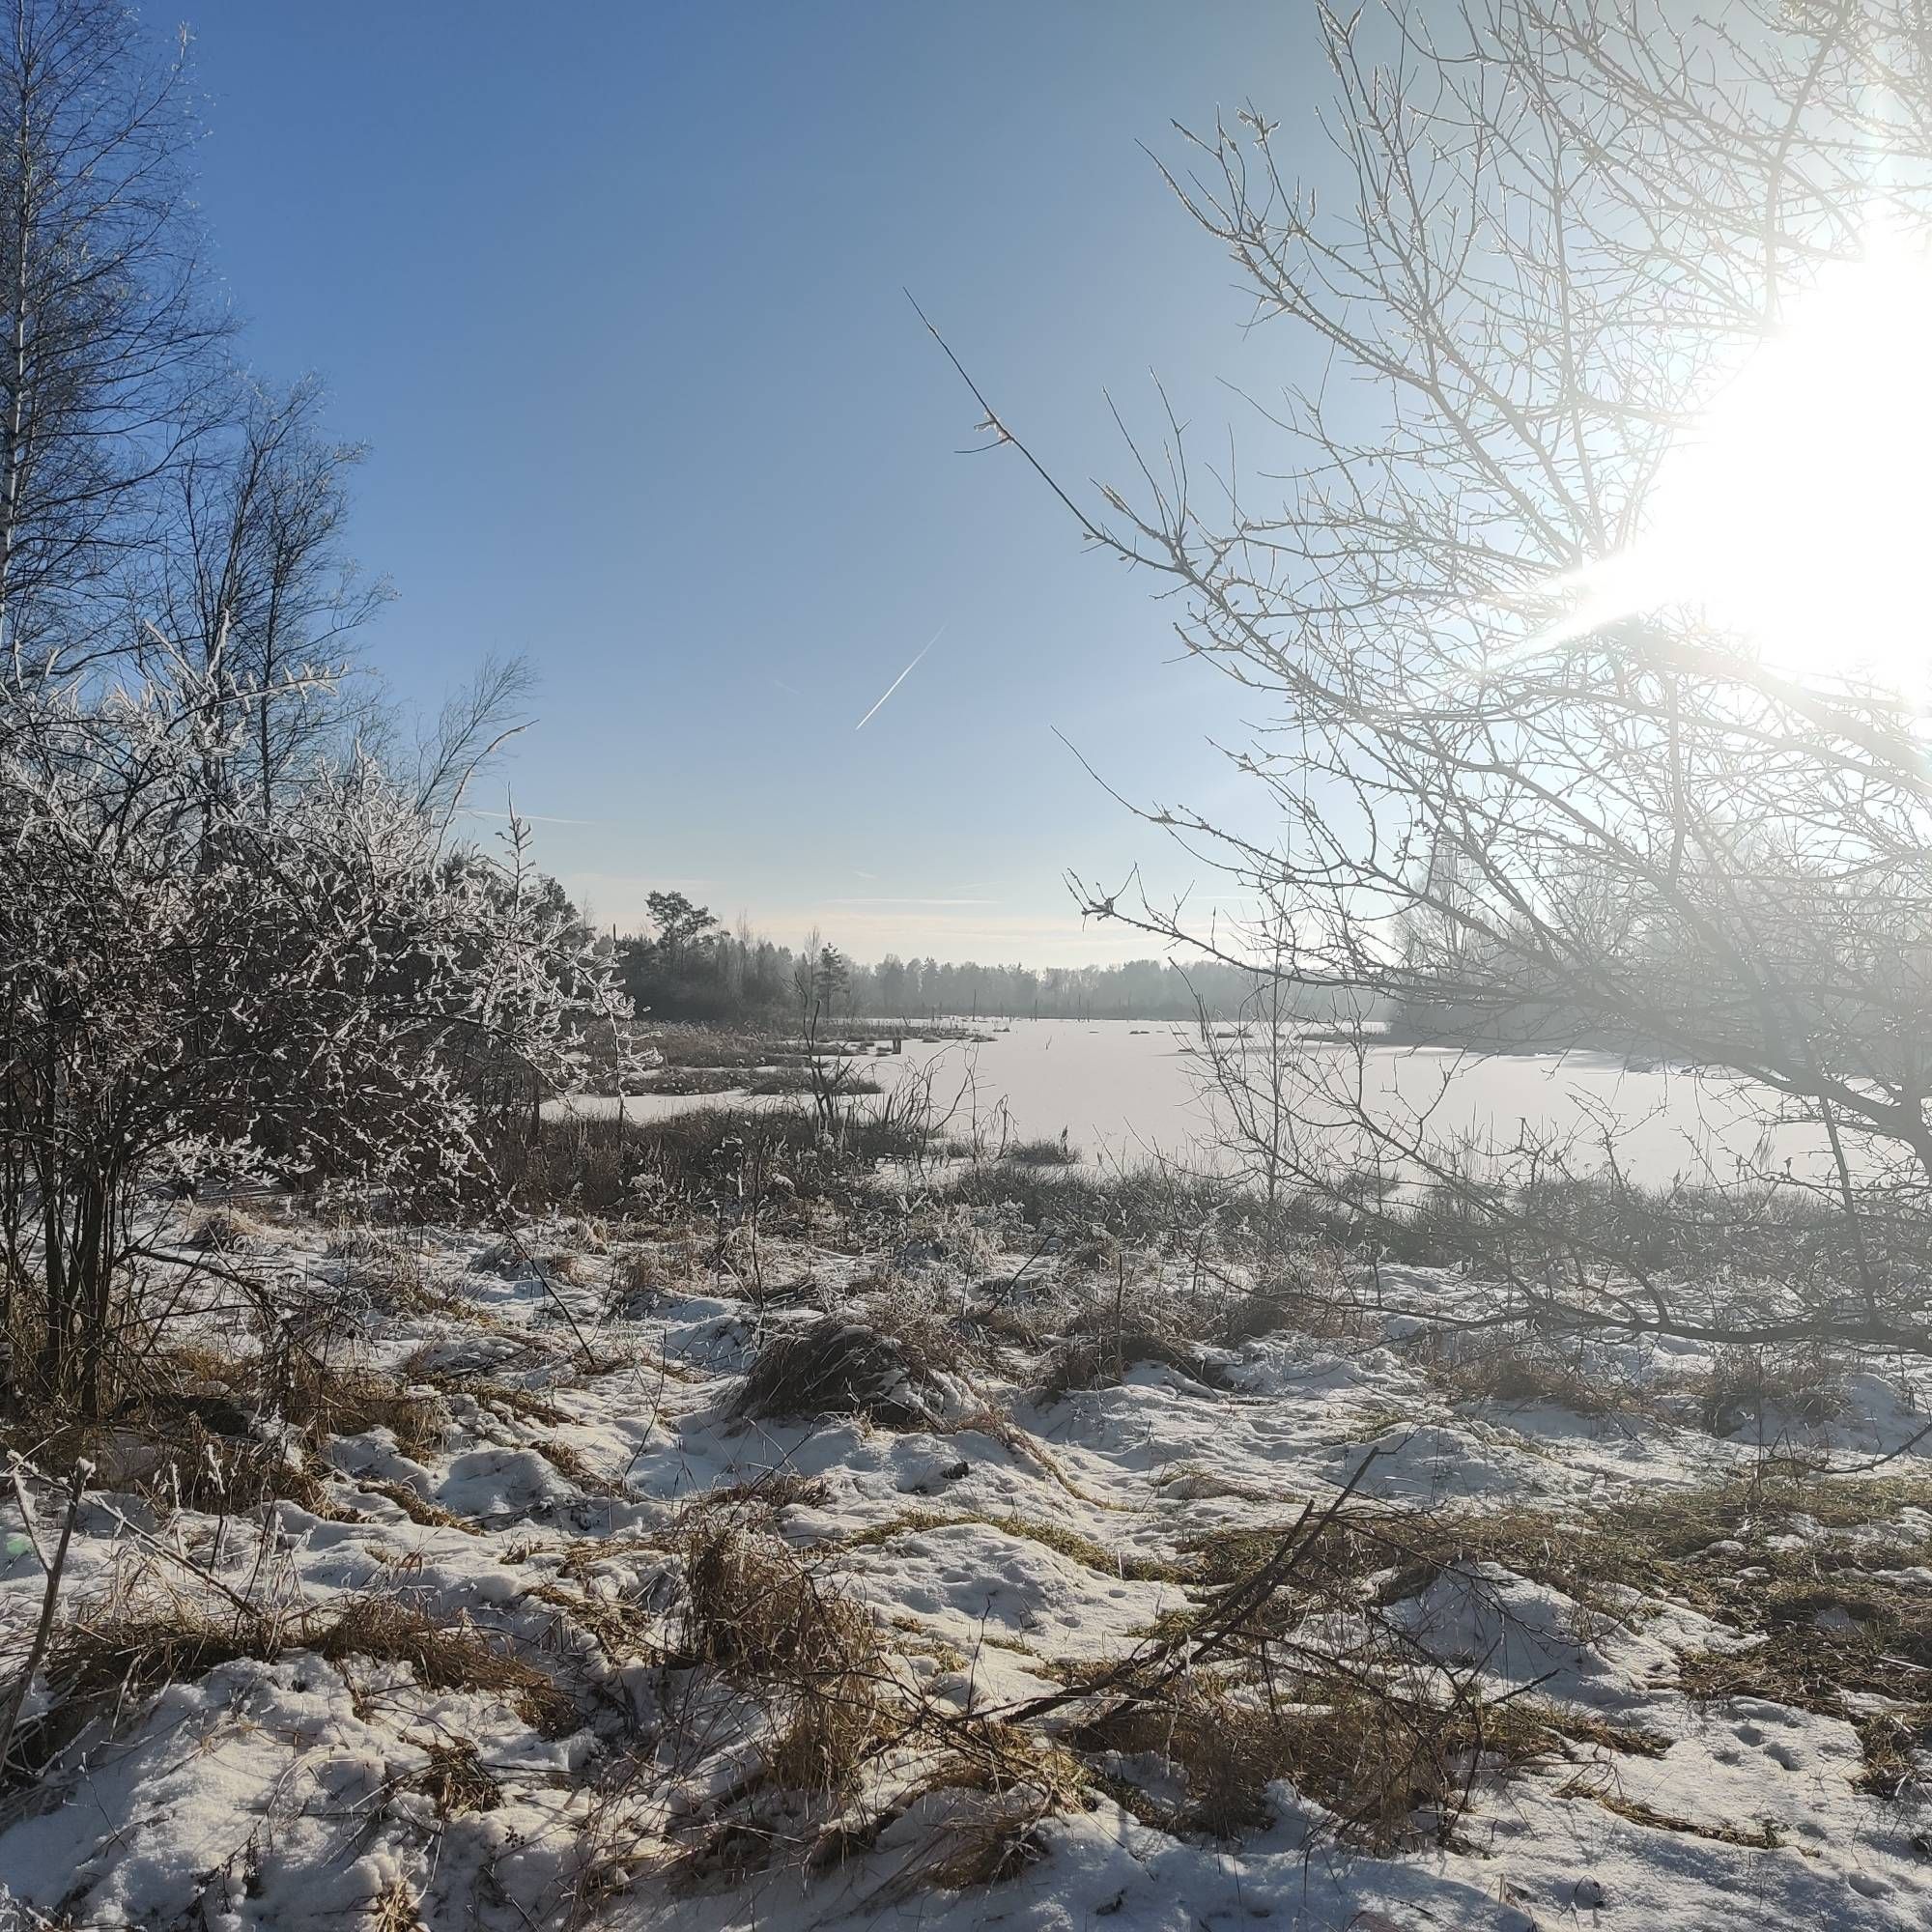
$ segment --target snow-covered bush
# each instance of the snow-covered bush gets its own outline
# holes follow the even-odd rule
[[[529,1126],[541,1098],[574,1084],[590,1029],[614,1026],[625,1010],[569,901],[530,866],[522,828],[513,824],[499,856],[450,845],[440,818],[353,745],[267,792],[242,751],[254,694],[172,657],[163,675],[109,690],[15,685],[0,694],[0,1317],[33,1302],[43,1389],[95,1406],[122,1271],[144,1252],[134,1208],[139,1181],[178,1154],[206,1161],[211,1146],[292,1181],[343,1180],[430,1200],[490,1185],[494,1152]]]

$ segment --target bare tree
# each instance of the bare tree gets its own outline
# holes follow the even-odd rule
[[[527,708],[534,692],[534,678],[526,659],[491,653],[485,657],[473,677],[447,696],[433,726],[418,732],[412,753],[414,794],[418,808],[445,828],[463,811],[470,786],[491,764],[505,744],[528,726]],[[403,761],[390,744],[395,732],[394,717],[379,714],[364,722],[364,740],[387,752],[391,764]]]
[[[364,579],[344,547],[350,474],[365,454],[362,446],[330,439],[323,425],[324,390],[312,376],[278,393],[243,383],[237,421],[226,436],[211,436],[185,454],[172,476],[173,525],[164,552],[158,600],[171,648],[191,650],[214,690],[233,689],[258,766],[255,791],[269,811],[301,751],[326,713],[304,698],[297,673],[307,667],[342,669],[355,634],[392,593],[386,581]]]
[[[111,648],[128,641],[107,588],[155,516],[154,485],[207,425],[216,405],[210,351],[227,331],[227,320],[207,298],[201,238],[188,197],[185,156],[196,131],[187,110],[185,38],[166,55],[154,55],[131,13],[117,0],[9,0],[0,14],[0,622],[16,673],[54,653]]]
[[[1932,1177],[1932,1069],[1920,1040],[1932,999],[1932,796],[1912,705],[1878,681],[1796,674],[1669,585],[1605,599],[1601,567],[1643,544],[1660,473],[1710,400],[1831,265],[1857,259],[1876,227],[1911,248],[1932,234],[1932,17],[1917,0],[1721,7],[1712,19],[1663,6],[1492,0],[1318,17],[1336,90],[1325,127],[1344,185],[1320,203],[1285,171],[1274,126],[1258,107],[1185,139],[1190,162],[1162,170],[1186,212],[1232,255],[1264,325],[1296,331],[1323,376],[1262,412],[1286,500],[1264,511],[1247,482],[1198,467],[1171,412],[1159,452],[1134,446],[1138,482],[1088,510],[1053,484],[1091,540],[1161,575],[1180,595],[1184,645],[1272,716],[1233,763],[1270,801],[1274,825],[1258,839],[1183,807],[1141,805],[1143,815],[1272,909],[1299,979],[1475,1043],[1621,1044],[1749,1078],[1772,1152],[1674,1200],[1673,1238],[1640,1251],[1602,1198],[1630,1199],[1611,1118],[1575,1143],[1524,1134],[1471,1153],[1425,1109],[1391,1111],[1347,1058],[1313,1056],[1297,1111],[1349,1123],[1346,1152],[1303,1136],[1297,1182],[1358,1209],[1363,1156],[1462,1199],[1525,1293],[1548,1302],[1566,1279],[1580,1318],[1710,1330],[1660,1278],[1690,1257],[1758,1258],[1746,1236],[1785,1213],[1811,1231],[1768,1262],[1783,1296],[1742,1326],[1926,1340],[1920,1293]],[[1203,944],[1180,911],[1074,880],[1084,906],[1168,941]],[[1802,1124],[1824,1157],[1784,1170],[1771,1131]],[[1815,667],[1850,665],[1862,639],[1817,637]],[[1018,441],[980,396],[996,443]]]

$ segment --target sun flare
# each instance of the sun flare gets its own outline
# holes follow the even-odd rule
[[[1834,266],[1801,298],[1665,458],[1650,502],[1646,532],[1628,552],[1583,574],[1565,634],[1574,636],[1618,616],[1679,604],[1696,609],[1716,629],[1748,639],[1763,663],[1817,681],[1868,678],[1921,698],[1932,680],[1932,607],[1926,582],[1932,553],[1932,358],[1926,351],[1926,323],[1932,316],[1932,265],[1921,255],[1880,243],[1857,261]]]

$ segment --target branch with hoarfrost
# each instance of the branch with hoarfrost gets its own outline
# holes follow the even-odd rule
[[[542,1100],[581,1081],[591,1029],[619,1037],[628,1008],[567,897],[533,867],[526,825],[513,819],[493,852],[448,842],[440,813],[358,751],[316,761],[301,784],[273,799],[241,721],[258,694],[176,653],[159,678],[96,695],[80,687],[10,692],[0,724],[0,1257],[14,1281],[39,1284],[42,1343],[34,1378],[92,1413],[99,1401],[116,1275],[140,1245],[131,1211],[137,1185],[185,1143],[246,1146],[264,1173],[296,1184],[350,1183],[427,1205],[491,1189],[499,1151],[533,1130]]]

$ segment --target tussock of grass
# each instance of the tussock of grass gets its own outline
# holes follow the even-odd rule
[[[1268,1823],[1265,1785],[1281,1777],[1335,1814],[1344,1839],[1381,1852],[1415,1843],[1430,1833],[1446,1841],[1478,1769],[1516,1769],[1538,1753],[1536,1733],[1505,1707],[1487,1708],[1474,1698],[1449,1702],[1394,1682],[1373,1683],[1339,1666],[1331,1672],[1306,1669],[1269,1697],[1207,1672],[1178,1680],[1159,1698],[1127,1700],[1070,1735],[1078,1749],[1155,1754],[1182,1775],[1189,1797],[1179,1813],[1167,1813],[1143,1796],[1137,1808],[1168,1830],[1193,1830],[1230,1838]]]
[[[235,1207],[223,1205],[200,1210],[192,1219],[184,1239],[185,1246],[221,1255],[248,1253],[271,1238],[270,1232],[260,1222]]]
[[[501,1803],[501,1786],[483,1763],[473,1743],[462,1740],[416,1740],[428,1757],[428,1764],[408,1780],[412,1788],[430,1797],[440,1818],[496,1810]]]
[[[700,1514],[689,1533],[683,1559],[686,1588],[685,1647],[689,1659],[715,1667],[765,1703],[773,1730],[766,1756],[768,1774],[782,1787],[820,1793],[838,1792],[846,1786],[885,1723],[881,1693],[888,1680],[881,1637],[865,1609],[828,1585],[820,1572],[777,1539],[708,1513]]]
[[[448,1415],[433,1391],[411,1387],[381,1371],[359,1368],[338,1369],[306,1354],[291,1358],[277,1392],[283,1416],[291,1423],[317,1435],[355,1435],[379,1429],[388,1430],[404,1453],[416,1457],[436,1448],[448,1429]]]
[[[1010,1142],[1000,1151],[1000,1160],[1021,1167],[1047,1168],[1077,1166],[1082,1158],[1081,1150],[1070,1143],[1064,1132],[1058,1139],[1042,1138]]]
[[[752,1419],[818,1418],[846,1415],[862,1416],[888,1427],[914,1428],[927,1425],[931,1416],[919,1391],[914,1367],[894,1340],[849,1318],[829,1316],[803,1329],[778,1334],[759,1350],[734,1405],[734,1413]]]
[[[363,1595],[337,1608],[284,1616],[235,1607],[218,1615],[175,1603],[150,1610],[78,1616],[59,1632],[49,1652],[45,1677],[56,1697],[55,1708],[42,1722],[43,1748],[31,1754],[43,1762],[99,1714],[145,1699],[170,1681],[198,1679],[222,1664],[246,1658],[269,1662],[300,1651],[350,1670],[360,1660],[407,1666],[426,1690],[462,1690],[497,1695],[546,1737],[565,1736],[579,1724],[575,1703],[552,1679],[496,1639],[464,1623],[437,1622],[408,1604]]]
[[[1068,1337],[1051,1353],[1040,1391],[1043,1401],[1057,1401],[1071,1392],[1115,1386],[1136,1366],[1152,1365],[1168,1368],[1204,1386],[1217,1386],[1217,1378],[1193,1349],[1173,1339],[1171,1333],[1135,1324],[1110,1334]]]

